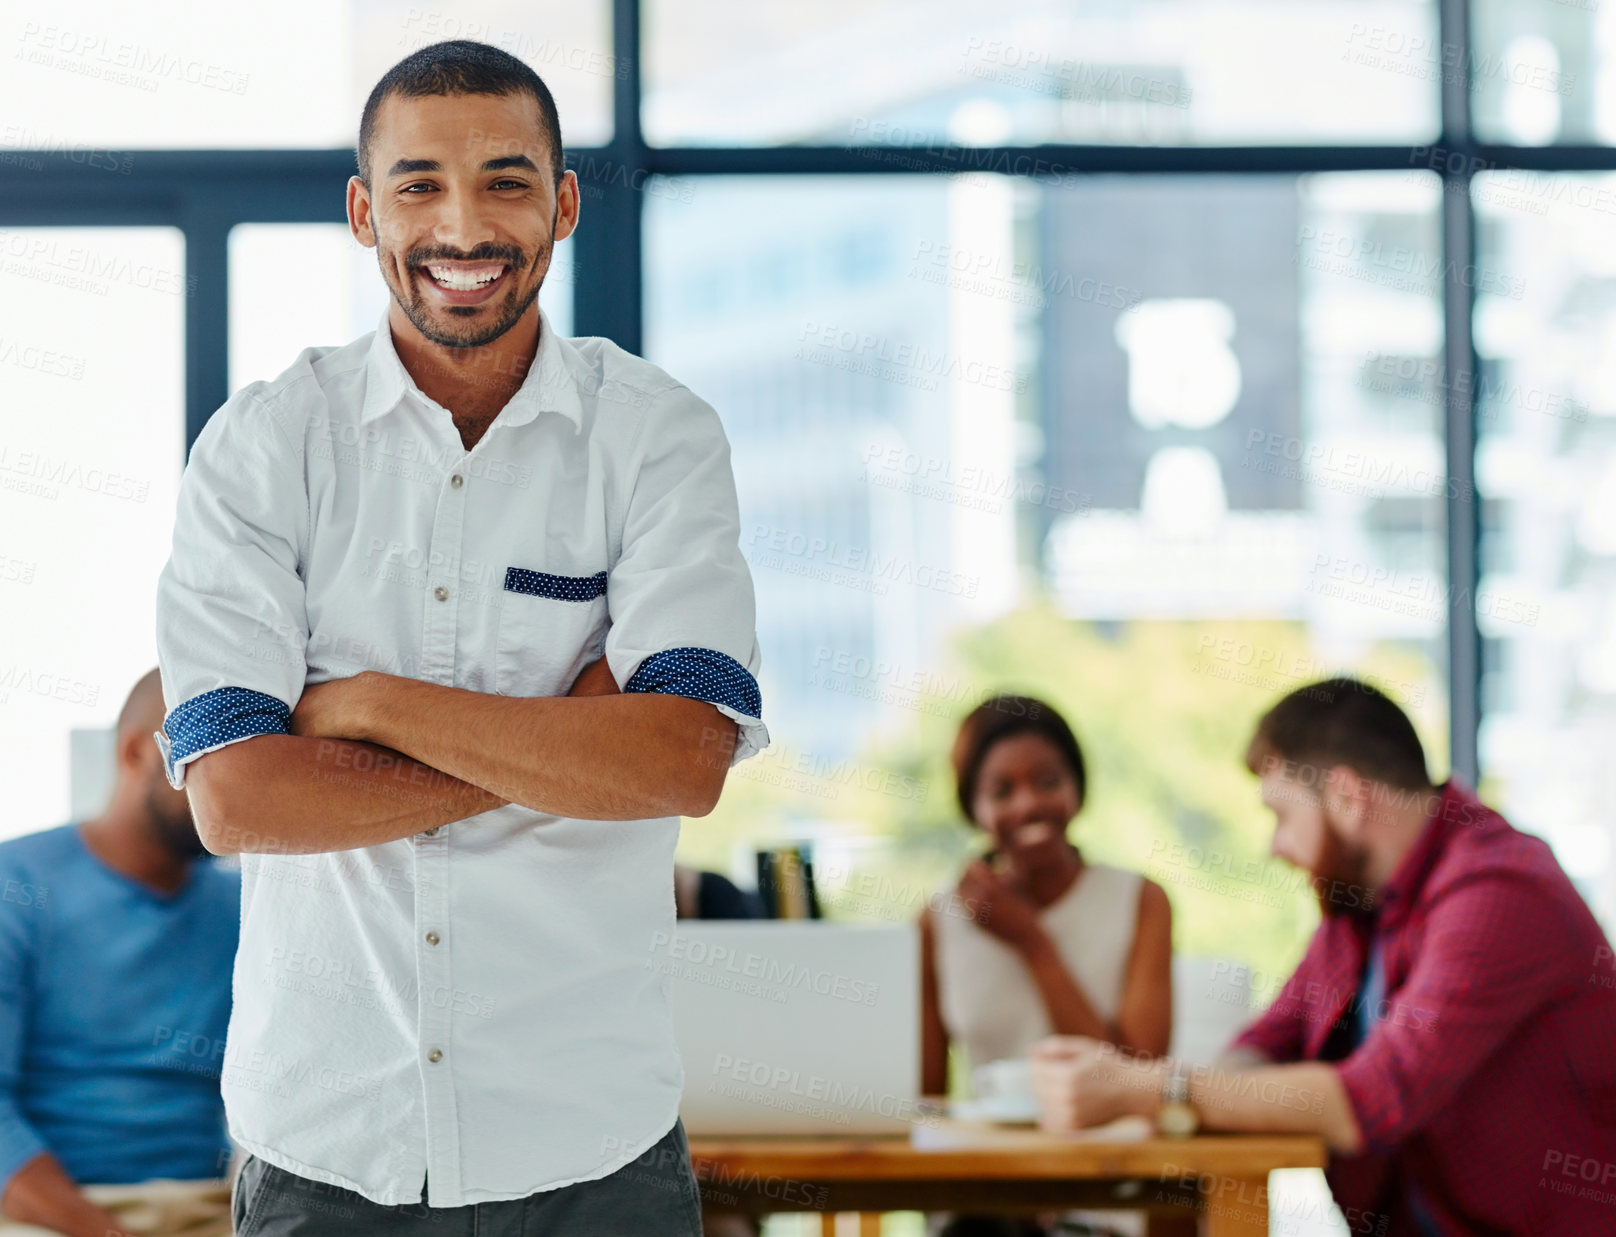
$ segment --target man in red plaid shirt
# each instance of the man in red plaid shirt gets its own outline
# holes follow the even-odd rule
[[[1169,1060],[1123,1059],[1112,1046],[1068,1036],[1045,1041],[1034,1049],[1034,1075],[1046,1129],[1095,1125],[1132,1111],[1161,1117],[1164,1128],[1316,1133],[1334,1152],[1329,1176],[1336,1199],[1356,1230],[1383,1237],[1474,1234],[1616,1234],[1616,957],[1604,933],[1542,839],[1519,832],[1455,781],[1431,785],[1421,745],[1407,716],[1378,690],[1352,679],[1335,679],[1294,691],[1263,716],[1246,757],[1277,820],[1271,852],[1310,873],[1324,916],[1297,970],[1265,1013],[1238,1037],[1218,1066],[1193,1070]]]

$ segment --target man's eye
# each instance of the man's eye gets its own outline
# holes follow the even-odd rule
[[[528,187],[525,182],[510,180],[502,180],[494,183],[491,187],[496,189],[504,187],[524,189]]]
[[[418,189],[425,190],[432,188],[432,186],[425,184],[411,184],[403,187],[400,192],[404,194],[409,194]]]

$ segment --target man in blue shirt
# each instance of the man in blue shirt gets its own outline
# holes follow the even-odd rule
[[[153,669],[134,686],[117,721],[115,785],[107,807],[95,820],[52,828],[0,844],[0,1213],[0,1235],[49,1232],[81,1237],[175,1234],[209,1237],[230,1233],[227,1136],[219,1085],[239,929],[240,873],[215,863],[199,841],[184,791],[171,788],[151,734],[165,715],[159,674]]]

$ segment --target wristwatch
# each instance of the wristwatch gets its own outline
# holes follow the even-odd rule
[[[1175,1061],[1164,1083],[1163,1102],[1156,1116],[1157,1128],[1162,1135],[1169,1138],[1187,1138],[1196,1133],[1200,1125],[1200,1117],[1190,1101],[1191,1074],[1185,1063]]]

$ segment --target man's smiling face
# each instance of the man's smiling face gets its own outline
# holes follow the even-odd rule
[[[445,347],[479,347],[510,331],[536,301],[556,243],[571,234],[578,217],[577,179],[568,171],[559,187],[551,181],[550,158],[537,101],[523,92],[503,96],[459,94],[411,98],[391,94],[379,107],[370,150],[372,183],[368,191],[357,178],[350,182],[349,207],[354,233],[361,243],[376,246],[382,276],[407,319],[427,340]]]

